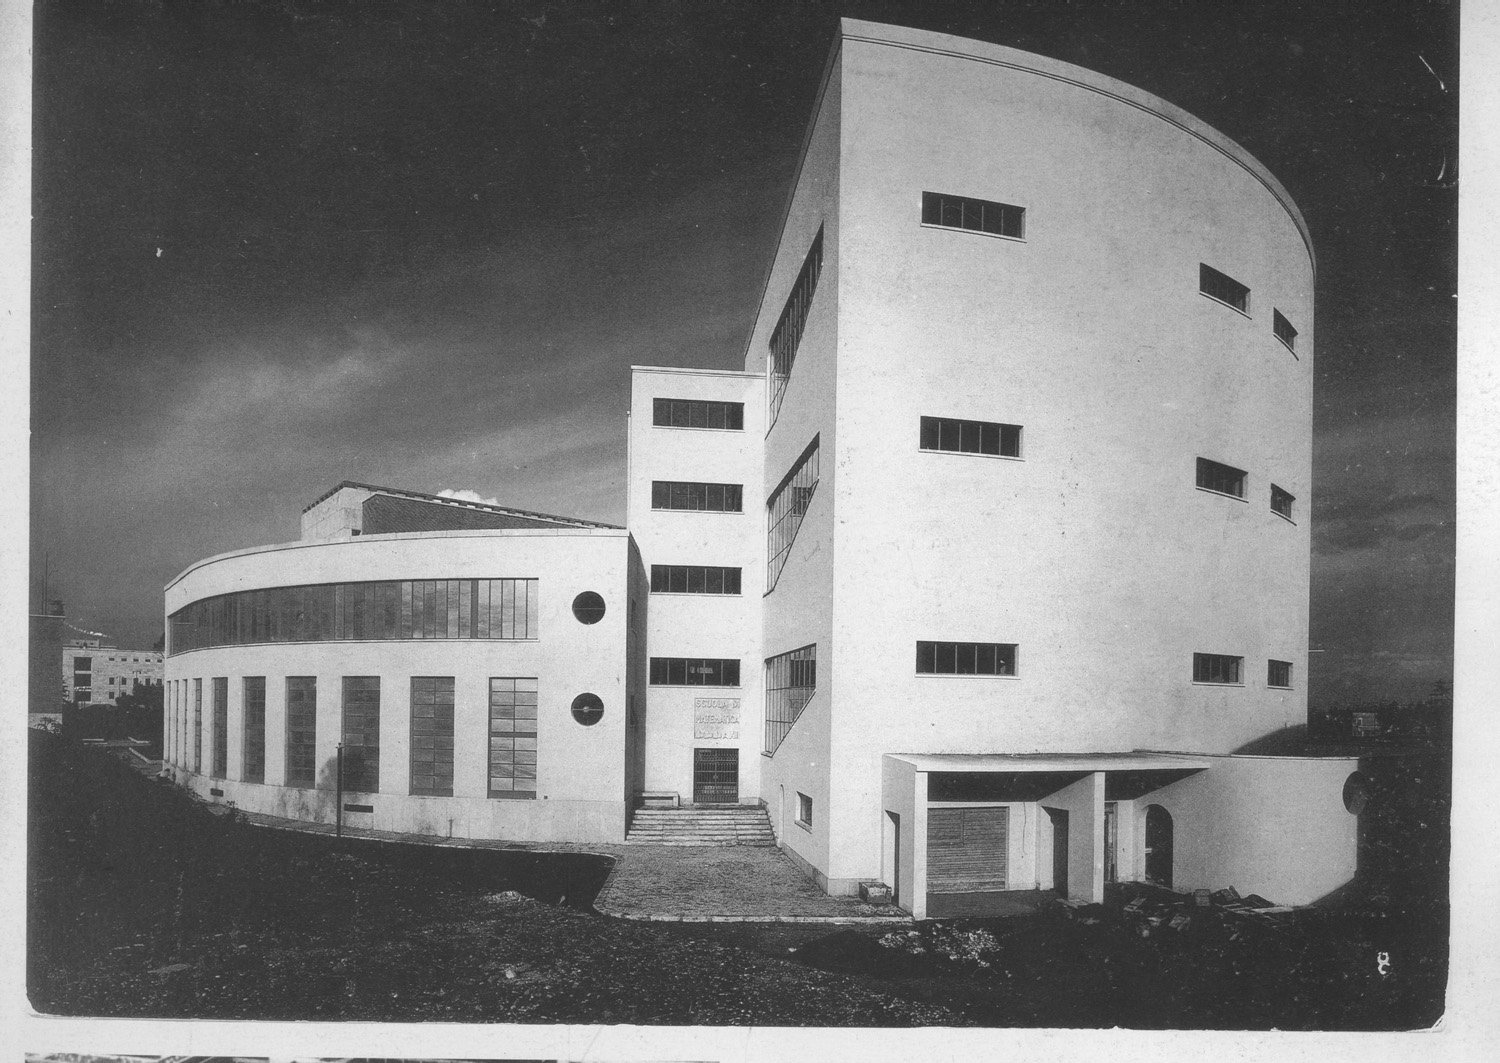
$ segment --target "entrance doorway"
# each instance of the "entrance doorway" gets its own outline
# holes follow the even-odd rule
[[[1044,810],[1049,818],[1052,830],[1052,855],[1053,889],[1065,896],[1068,895],[1069,814],[1067,810],[1044,806]]]
[[[1145,877],[1148,882],[1167,888],[1172,888],[1173,854],[1173,822],[1170,813],[1161,805],[1154,804],[1147,806],[1145,821]]]
[[[697,804],[734,804],[738,802],[738,748],[695,748],[694,753],[693,802]]]
[[[887,809],[885,813],[883,847],[883,881],[892,889],[892,903],[899,905],[901,897],[899,880],[901,855],[900,844],[900,815]]]

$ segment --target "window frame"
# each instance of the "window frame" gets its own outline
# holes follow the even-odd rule
[[[919,218],[922,227],[954,231],[969,232],[1019,242],[1026,242],[1028,208],[1014,204],[923,190]],[[991,207],[999,214],[1001,229],[985,228],[985,217]],[[960,211],[957,225],[942,220],[944,213],[955,207]],[[971,208],[979,212],[979,223],[974,225],[967,224]],[[1015,231],[1005,231],[1006,217],[1015,217]]]
[[[697,481],[651,480],[651,511],[658,512],[731,514],[743,514],[744,484]],[[677,488],[688,490],[701,488],[703,505],[677,505],[671,504],[678,495]],[[711,501],[713,487],[720,489],[721,506],[716,508],[707,504]],[[729,508],[732,493],[734,508]]]
[[[744,403],[728,400],[704,399],[682,399],[663,396],[653,396],[652,427],[696,431],[709,431],[744,432]],[[702,407],[702,424],[682,424],[674,423],[677,418],[679,404],[685,407],[688,422],[693,421],[696,407]],[[719,425],[710,424],[716,410],[724,423]],[[661,419],[665,408],[667,418],[665,422]],[[739,424],[729,424],[736,419]]]
[[[1293,672],[1293,662],[1268,658],[1266,684],[1268,689],[1292,690],[1293,686],[1292,678]],[[1285,674],[1285,682],[1274,682],[1277,665],[1281,667]]]
[[[266,745],[266,676],[246,676],[242,677],[242,717],[241,721],[242,737],[241,777],[244,782],[265,783]]]
[[[1233,310],[1247,318],[1251,316],[1249,299],[1252,289],[1231,276],[1200,261],[1199,294]],[[1226,294],[1221,294],[1210,290],[1211,286],[1219,289]],[[1236,298],[1226,298],[1226,295],[1236,295]]]
[[[649,593],[655,595],[686,595],[718,598],[723,597],[743,596],[743,568],[738,566],[686,565],[652,564],[650,568],[649,583]],[[693,576],[698,575],[699,590],[693,589]],[[664,586],[658,587],[658,575],[662,576]],[[722,589],[716,590],[708,589],[715,584]],[[732,582],[734,590],[727,589]],[[676,587],[680,582],[682,590]]]
[[[1296,521],[1293,515],[1293,508],[1297,497],[1273,482],[1270,486],[1270,497],[1269,501],[1270,511],[1275,515],[1295,525]],[[1278,495],[1285,498],[1285,509],[1278,508]]]
[[[1206,653],[1195,651],[1193,655],[1192,668],[1192,681],[1193,685],[1244,687],[1244,657],[1240,655]],[[1234,679],[1204,678],[1225,662],[1234,662]]]
[[[813,828],[814,818],[814,803],[812,797],[800,791],[795,791],[797,802],[797,806],[793,822],[798,826],[810,832]]]
[[[918,450],[924,453],[955,454],[974,457],[989,457],[1015,461],[1023,460],[1022,447],[1023,426],[998,422],[919,415]],[[955,430],[958,434],[957,446],[943,446],[945,433]],[[986,434],[989,429],[994,429],[995,450],[985,450]],[[971,429],[978,434],[979,449],[966,448]],[[1008,440],[1013,440],[1014,452],[1007,452],[1005,447]],[[929,445],[929,437],[935,438],[935,445]]]
[[[517,800],[536,800],[539,793],[539,732],[540,704],[539,681],[536,676],[491,676],[487,686],[486,799]],[[497,739],[504,743],[507,735],[513,744],[509,747],[511,770],[510,775],[496,774]],[[529,752],[531,790],[516,789],[515,784],[528,778],[516,770],[527,758]],[[512,695],[511,716],[497,715],[495,710],[508,708],[505,704],[496,705],[496,693]],[[533,700],[531,716],[516,715],[516,710],[523,708],[524,694],[530,694]],[[509,779],[513,788],[496,790],[494,784],[497,779]],[[530,684],[529,689],[514,685],[508,690],[496,687],[496,683]],[[527,732],[514,724],[531,722],[531,730]],[[497,729],[496,724],[508,720],[512,727]],[[498,751],[503,754],[506,750],[503,744]],[[530,747],[524,745],[529,739]]]
[[[414,675],[409,678],[409,757],[408,792],[410,796],[439,797],[454,797],[456,676]],[[418,785],[418,778],[432,778],[432,784]],[[419,715],[419,708],[432,710],[426,715]],[[446,738],[446,772],[443,755]],[[430,747],[420,744],[427,739],[431,740]],[[419,721],[425,722],[427,726],[419,728]],[[446,777],[446,787],[441,783]]]
[[[696,658],[651,656],[648,660],[648,686],[669,687],[702,687],[728,689],[741,689],[742,671],[740,658]],[[726,681],[716,682],[694,681],[688,677],[695,675],[705,675],[703,670],[717,666],[717,672],[709,671],[709,675]],[[732,683],[729,678],[732,666]]]
[[[1015,679],[1019,677],[1019,644],[936,640],[917,640],[914,676],[935,677]],[[986,656],[990,659],[989,670],[980,670]],[[938,667],[952,660],[953,670]],[[971,663],[973,670],[967,671],[961,670],[965,663]],[[1002,670],[1008,662],[1008,670]]]
[[[1286,316],[1277,308],[1273,307],[1273,334],[1277,340],[1283,344],[1294,357],[1298,358],[1295,342],[1299,333]]]
[[[1195,489],[1248,503],[1248,471],[1197,455],[1195,467]],[[1238,492],[1229,491],[1205,482],[1205,472],[1216,472],[1225,471],[1237,474],[1239,486]]]

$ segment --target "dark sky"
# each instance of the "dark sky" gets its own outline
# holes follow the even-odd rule
[[[344,478],[421,490],[466,489],[511,505],[622,523],[627,365],[638,363],[738,368],[816,87],[839,14],[956,33],[1049,55],[1128,81],[1187,109],[1242,144],[1285,184],[1309,221],[1319,257],[1313,523],[1312,699],[1419,696],[1452,669],[1456,263],[1457,6],[1440,0],[1207,3],[1180,0],[548,3],[41,0],[36,7],[34,123],[33,574],[46,558],[74,624],[147,646],[161,633],[161,584],[195,559],[236,548],[295,539],[300,508]]]

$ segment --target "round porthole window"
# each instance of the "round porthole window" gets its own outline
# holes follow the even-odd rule
[[[1349,775],[1344,784],[1342,794],[1344,804],[1348,812],[1355,815],[1361,814],[1368,806],[1371,796],[1371,785],[1368,777],[1359,772],[1354,772]]]
[[[604,712],[604,706],[602,700],[596,695],[592,693],[584,693],[577,696],[572,702],[571,709],[574,719],[580,724],[586,726],[593,726],[601,720]]]
[[[591,591],[585,591],[576,596],[572,604],[572,611],[579,622],[589,625],[596,623],[602,619],[606,610],[604,599],[598,593]]]

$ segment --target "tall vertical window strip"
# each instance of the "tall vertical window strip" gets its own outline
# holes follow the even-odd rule
[[[823,229],[820,225],[769,341],[768,408],[768,425],[774,424],[810,311],[823,259]]]
[[[653,426],[737,431],[743,429],[743,403],[726,401],[677,399],[657,397],[653,401]]]
[[[212,710],[213,714],[212,727],[212,755],[211,774],[213,778],[224,779],[227,775],[227,738],[228,710],[227,701],[228,681],[227,677],[213,677],[212,682]]]
[[[243,716],[242,779],[247,782],[264,783],[265,761],[265,706],[266,680],[264,676],[248,676],[243,679]]]
[[[793,543],[819,482],[819,437],[815,436],[796,464],[773,493],[767,503],[768,539],[768,554],[767,592],[774,589]]]
[[[1273,333],[1287,348],[1295,354],[1295,343],[1298,333],[1287,318],[1277,309],[1273,308]]]
[[[202,678],[193,680],[194,687],[193,692],[194,701],[193,722],[194,733],[193,744],[193,772],[201,772],[203,755],[203,722],[202,718],[203,702]]]
[[[282,642],[439,639],[479,639],[524,640],[538,638],[539,593],[537,579],[502,579],[389,581],[295,586],[233,593],[193,602],[170,616],[168,655],[200,648]]]
[[[452,797],[453,793],[454,761],[454,677],[412,677],[411,682],[411,730],[410,793],[416,795]]]
[[[1025,209],[1015,205],[923,191],[922,201],[922,224],[970,230],[1020,239],[1024,238],[1024,225]]]
[[[1205,264],[1200,263],[1200,293],[1224,303],[1242,312],[1247,312],[1250,288]]]
[[[378,676],[347,676],[342,678],[342,712],[343,776],[345,790],[360,793],[377,793],[379,789],[379,750],[380,680]]]
[[[316,785],[316,676],[289,676],[286,680],[286,786],[312,787]]]
[[[503,799],[532,799],[536,798],[538,683],[536,678],[497,678],[490,679],[488,797]]]
[[[816,687],[816,645],[809,645],[765,660],[766,702],[765,733],[765,752],[773,755],[814,694]]]

